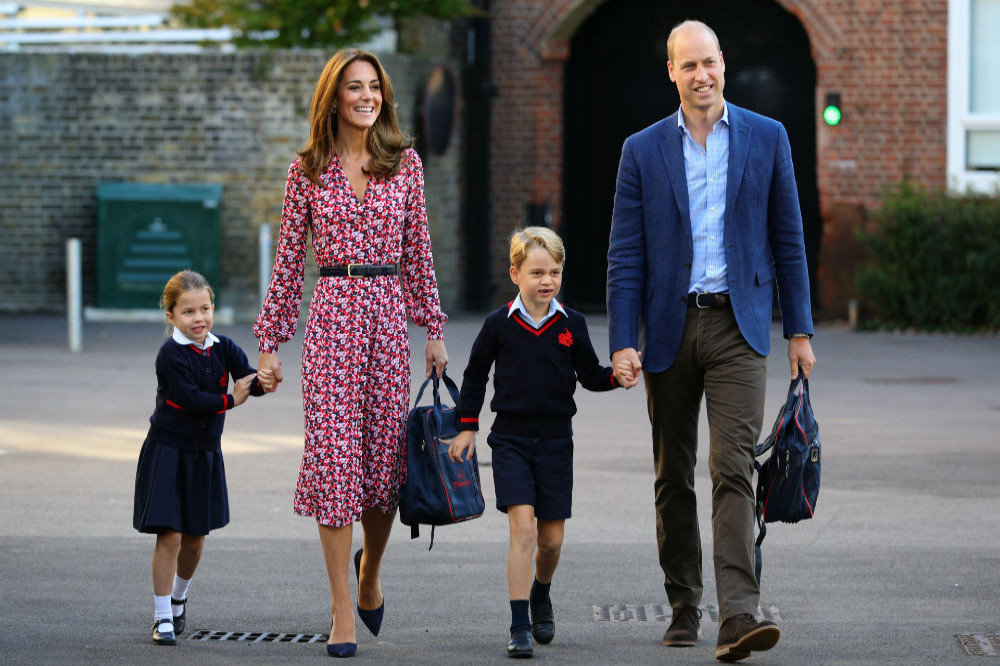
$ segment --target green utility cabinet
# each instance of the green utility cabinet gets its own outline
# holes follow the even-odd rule
[[[179,270],[192,269],[202,274],[217,289],[219,285],[221,232],[220,217],[222,185],[194,184],[175,185],[114,182],[100,184],[97,191],[98,207],[97,248],[98,254],[97,307],[112,309],[156,309],[166,280]]]

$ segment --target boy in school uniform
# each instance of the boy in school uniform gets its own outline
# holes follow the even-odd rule
[[[487,443],[491,446],[497,508],[508,514],[510,535],[507,571],[512,620],[507,655],[516,659],[533,657],[533,639],[542,645],[551,642],[555,632],[554,615],[549,590],[560,556],[566,519],[571,515],[573,476],[573,447],[571,417],[577,412],[573,395],[578,381],[588,390],[601,391],[634,386],[638,379],[624,371],[616,377],[611,368],[601,366],[592,345],[584,317],[556,301],[561,285],[565,251],[560,237],[548,228],[528,227],[513,233],[510,240],[510,278],[519,289],[517,298],[488,315],[473,345],[464,376],[459,400],[460,434],[451,442],[449,454],[455,461],[472,455],[491,365],[494,370],[494,396],[490,406],[496,415]]]

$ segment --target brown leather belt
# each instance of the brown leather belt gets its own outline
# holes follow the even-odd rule
[[[725,293],[706,293],[708,292],[698,293],[693,292],[688,295],[687,303],[688,307],[702,309],[709,309],[726,307],[730,306],[730,299],[729,294]]]

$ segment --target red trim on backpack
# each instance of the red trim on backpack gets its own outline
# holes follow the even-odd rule
[[[799,418],[804,400],[803,394],[806,388],[803,386],[800,392],[800,396],[794,418],[794,423],[801,434],[804,442],[806,442],[806,451],[808,454],[809,446],[809,440],[804,430],[799,422]],[[814,512],[814,508],[809,502],[803,481],[802,492],[803,498],[809,510],[810,516],[812,516]]]

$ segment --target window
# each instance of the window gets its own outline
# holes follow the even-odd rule
[[[1000,0],[949,0],[948,167],[949,184],[959,190],[970,188],[991,191],[1000,185],[1000,88],[997,84],[997,73],[1000,69],[1000,41],[996,37],[1000,32]]]

